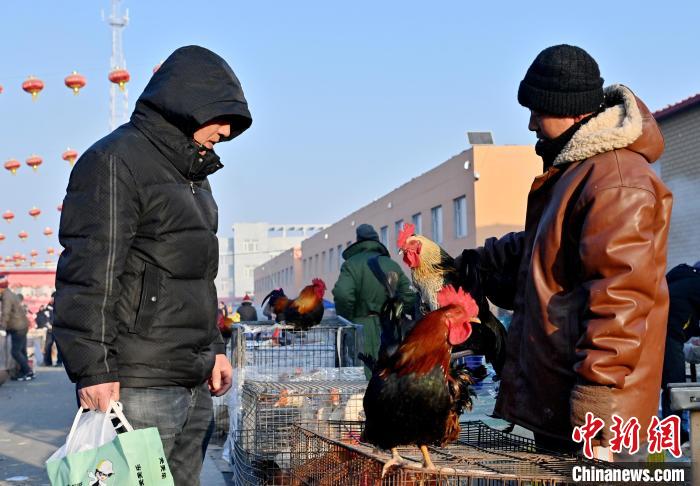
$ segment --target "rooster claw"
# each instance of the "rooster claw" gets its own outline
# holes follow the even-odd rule
[[[387,473],[391,468],[403,466],[407,464],[407,461],[399,455],[398,451],[395,447],[391,450],[392,452],[392,459],[391,459],[385,463],[382,469],[382,473],[381,477],[384,478]]]

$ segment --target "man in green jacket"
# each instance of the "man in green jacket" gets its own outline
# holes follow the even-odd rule
[[[400,266],[390,258],[388,250],[379,240],[377,233],[371,225],[363,224],[356,228],[357,241],[346,249],[342,254],[345,261],[341,267],[340,275],[333,289],[334,300],[337,314],[352,322],[364,325],[364,353],[377,358],[380,341],[380,332],[379,313],[388,296],[384,284],[373,274],[368,262],[372,257],[378,257],[379,265],[385,274],[392,271],[399,275],[398,292],[404,303],[405,309],[412,310],[415,304],[416,295]],[[366,369],[365,374],[370,378],[371,372]]]

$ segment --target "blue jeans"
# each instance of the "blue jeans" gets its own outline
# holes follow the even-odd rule
[[[196,486],[200,484],[199,479],[205,452],[214,429],[213,404],[208,385],[205,383],[194,388],[177,387],[121,388],[120,397],[126,417],[135,429],[157,426],[159,431],[169,466],[176,486]]]
[[[26,348],[27,346],[27,331],[20,331],[8,330],[7,332],[11,337],[11,354],[14,360],[16,361],[20,368],[20,376],[25,376],[33,372],[29,366]]]

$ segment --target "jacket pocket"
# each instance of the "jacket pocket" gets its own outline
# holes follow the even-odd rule
[[[157,310],[158,305],[160,281],[158,267],[146,262],[137,314],[132,326],[129,330],[130,332],[144,334],[150,329]]]

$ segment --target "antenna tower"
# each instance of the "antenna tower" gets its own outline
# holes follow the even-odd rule
[[[126,60],[124,55],[122,37],[123,30],[129,22],[128,8],[123,16],[121,13],[121,0],[111,0],[111,13],[108,20],[112,33],[112,53],[110,63],[110,72],[116,69],[126,69]],[[128,88],[120,89],[117,84],[111,83],[110,92],[110,131],[114,130],[120,125],[127,121],[128,113]]]

